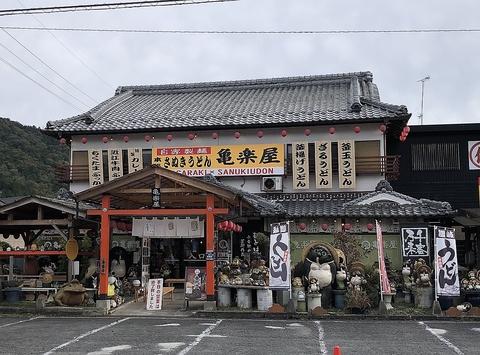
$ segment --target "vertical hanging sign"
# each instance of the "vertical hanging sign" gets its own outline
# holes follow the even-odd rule
[[[104,180],[103,167],[103,158],[101,150],[88,150],[89,177],[90,188],[96,186],[103,184]]]
[[[270,255],[269,284],[270,288],[290,288],[291,269],[290,262],[290,243],[289,222],[282,222],[280,223],[275,223],[271,225],[272,230],[270,238]]]
[[[435,261],[436,287],[437,295],[450,296],[460,296],[460,288],[458,271],[457,252],[456,248],[455,229],[453,228],[440,227],[434,226],[435,246]]]
[[[355,158],[354,140],[342,140],[338,142],[338,159],[339,181],[339,189],[354,189],[356,185]]]
[[[129,148],[128,151],[128,172],[129,174],[137,171],[143,169],[143,164],[142,149],[140,148]]]
[[[293,185],[293,189],[297,190],[304,189],[309,189],[309,167],[308,146],[307,142],[292,143],[293,150],[292,148]]]
[[[316,189],[327,189],[332,188],[332,179],[331,146],[331,142],[327,141],[319,141],[315,143],[315,163]]]
[[[120,149],[109,149],[108,152],[108,161],[109,177],[109,181],[111,181],[118,178],[123,176],[123,157],[122,150]]]

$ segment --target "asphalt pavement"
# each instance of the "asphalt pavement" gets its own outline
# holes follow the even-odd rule
[[[339,345],[342,354],[480,354],[480,322],[464,321],[423,321],[361,320],[322,320],[318,321],[219,319],[141,317],[32,317],[28,318],[0,317],[0,354],[87,354],[91,355],[164,354],[297,354],[332,354],[334,345]]]

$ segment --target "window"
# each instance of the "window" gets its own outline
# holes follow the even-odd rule
[[[460,162],[459,143],[433,143],[431,144],[412,144],[411,147],[412,171],[422,171],[445,170],[460,170]]]

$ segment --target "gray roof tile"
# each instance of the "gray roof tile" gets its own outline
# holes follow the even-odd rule
[[[204,129],[228,126],[243,127],[265,125],[287,125],[359,120],[370,121],[379,121],[386,118],[403,120],[409,117],[407,107],[381,103],[377,87],[372,81],[373,75],[369,72],[353,73],[270,79],[223,82],[145,86],[125,86],[117,88],[115,96],[103,102],[86,113],[70,118],[47,123],[46,131],[62,133],[127,131],[139,130]]]

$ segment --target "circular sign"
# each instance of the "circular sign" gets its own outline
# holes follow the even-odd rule
[[[476,142],[476,143],[472,145],[469,151],[469,159],[470,161],[475,167],[480,169],[480,142]]]
[[[65,246],[66,255],[68,259],[72,261],[75,260],[78,255],[79,249],[77,241],[73,238],[70,238],[67,242]]]

